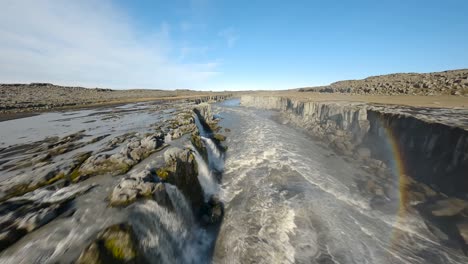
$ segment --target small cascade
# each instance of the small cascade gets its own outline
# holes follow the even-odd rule
[[[174,205],[174,208],[178,216],[180,216],[186,226],[190,226],[194,225],[195,221],[190,204],[189,203],[186,199],[184,195],[180,192],[176,186],[169,184],[165,184],[166,192],[167,192],[172,204]]]
[[[205,137],[201,136],[201,138],[207,148],[208,152],[208,157],[209,165],[210,169],[217,170],[215,171],[222,172],[224,169],[224,157],[212,139],[210,138]]]
[[[206,200],[207,202],[211,195],[216,194],[219,190],[219,186],[217,182],[215,180],[205,161],[194,147],[192,147],[196,161],[198,165],[198,178],[203,189],[205,198],[205,202]]]
[[[170,199],[174,207],[174,212],[167,209],[161,206],[155,201],[149,200],[144,203],[136,205],[131,218],[131,222],[136,235],[146,257],[157,263],[196,263],[200,261],[200,256],[204,256],[203,252],[207,251],[212,240],[204,230],[197,226],[189,204],[182,193],[174,185],[166,184],[166,189]]]
[[[194,115],[194,116],[196,127],[197,127],[199,132],[201,136],[207,136],[208,133],[205,130],[197,114]]]

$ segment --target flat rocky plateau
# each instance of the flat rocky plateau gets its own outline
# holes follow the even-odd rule
[[[358,94],[391,95],[407,94],[410,95],[451,95],[468,96],[468,69],[457,70],[429,73],[399,73],[369,77],[362,80],[346,80],[333,83],[327,86],[315,87],[309,87],[299,88],[298,91],[303,92],[337,93]]]
[[[161,99],[170,100],[174,100],[188,98],[199,98],[203,96],[215,96],[227,93],[200,92],[188,90],[146,90],[142,89],[120,90],[97,88],[71,87],[57,85],[46,83],[32,83],[30,84],[0,84],[0,113],[6,114],[10,113],[31,112],[45,111],[53,109],[57,109],[85,107],[95,107],[101,105],[121,104],[126,103],[148,101]]]

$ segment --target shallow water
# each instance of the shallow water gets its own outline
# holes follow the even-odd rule
[[[138,203],[125,209],[109,207],[108,196],[123,176],[100,175],[70,186],[73,187],[96,185],[92,190],[74,199],[68,212],[25,236],[5,250],[0,253],[0,263],[72,263],[100,231],[111,225],[131,220],[133,225],[138,227],[137,232],[149,255],[163,248],[174,247],[173,260],[190,258],[186,256],[177,256],[179,251],[189,250],[195,245],[206,250],[207,246],[201,247],[199,241],[209,241],[201,229],[194,227],[191,212],[182,198],[179,191],[170,189],[170,197],[175,205],[176,213],[172,213],[154,203]],[[160,124],[177,114],[176,107],[187,107],[186,103],[175,105],[154,102],[78,111],[47,113],[31,117],[1,122],[0,141],[7,150],[20,148],[20,151],[13,151],[11,155],[1,155],[0,160],[7,160],[3,165],[7,165],[34,155],[34,147],[38,145],[36,142],[56,136],[61,137],[82,131],[85,136],[74,143],[87,142],[91,139],[108,134],[110,135],[99,142],[83,145],[76,149],[51,159],[51,163],[55,165],[69,162],[72,155],[78,152],[88,151],[99,152],[114,138],[129,132],[140,133],[154,133],[154,124]],[[12,171],[8,166],[0,167],[0,183],[7,187],[20,180],[34,179],[35,170],[27,167]],[[161,164],[163,152],[156,152],[135,166],[129,173],[142,170],[148,164]],[[173,245],[159,245],[155,251],[152,242],[157,232],[161,240],[176,236],[178,241],[187,240]],[[181,147],[186,144],[186,136],[170,142],[172,146]],[[161,227],[172,228],[170,234],[161,234]],[[117,151],[127,143],[123,142],[112,151]],[[150,218],[156,215],[160,217],[160,222]],[[149,211],[154,211],[144,217],[140,217]],[[160,258],[172,258],[168,255]],[[201,253],[208,257],[209,253]],[[12,179],[8,183],[5,179]]]
[[[217,111],[222,118],[220,125],[231,130],[227,135],[229,150],[227,154],[221,194],[226,206],[226,212],[216,245],[214,259],[214,263],[467,263],[468,259],[453,249],[440,245],[437,241],[427,230],[422,219],[416,214],[408,214],[402,220],[398,215],[398,206],[391,210],[372,209],[369,204],[371,198],[362,196],[358,191],[355,180],[367,174],[360,166],[335,155],[329,150],[297,130],[272,120],[272,113],[236,106],[235,101],[218,105]]]
[[[170,199],[175,205],[175,211],[170,212],[153,201],[138,202],[124,210],[108,206],[107,197],[122,177],[96,176],[76,185],[98,184],[94,189],[74,199],[74,215],[60,217],[31,233],[0,254],[0,263],[69,263],[74,261],[100,230],[116,223],[130,220],[146,255],[166,263],[388,263],[468,263],[468,259],[455,249],[442,245],[427,229],[421,217],[415,212],[402,216],[398,214],[398,203],[382,208],[370,207],[372,197],[365,197],[360,191],[355,181],[370,176],[358,163],[336,155],[330,149],[298,130],[274,120],[275,113],[241,107],[238,100],[229,100],[212,107],[221,119],[219,125],[231,131],[221,130],[227,137],[228,152],[222,154],[211,138],[202,138],[208,152],[208,164],[197,154],[199,178],[207,198],[217,193],[225,204],[225,216],[219,231],[199,226],[191,213],[187,202],[178,190],[168,186]],[[104,134],[112,134],[107,138],[60,156],[55,161],[68,159],[71,153],[87,150],[96,151],[114,137],[129,132],[147,133],[153,130],[152,125],[159,123],[176,113],[174,106],[146,103],[91,110],[44,114],[27,118],[1,122],[0,138],[1,148],[13,145],[30,144],[47,137],[67,135],[84,129],[87,136],[81,142]],[[131,170],[141,170],[148,164],[162,163],[162,153],[154,153]],[[187,137],[170,142],[172,146],[183,147],[187,145]],[[221,185],[218,177],[223,170]],[[9,156],[0,159],[16,159]],[[8,174],[2,172],[0,179]]]

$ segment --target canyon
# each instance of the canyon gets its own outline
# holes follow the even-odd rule
[[[168,92],[165,98],[147,98],[138,94],[131,98],[119,92],[124,97],[69,105],[49,105],[3,109],[6,116],[0,124],[0,262],[5,263],[414,263],[466,263],[468,259],[468,112],[466,97],[449,95],[425,96],[394,96],[292,91],[204,93],[189,92],[178,97]],[[115,93],[105,89],[83,93]]]

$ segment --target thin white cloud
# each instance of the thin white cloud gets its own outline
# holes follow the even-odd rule
[[[225,39],[226,43],[227,43],[228,47],[232,48],[235,44],[239,38],[239,37],[234,28],[230,27],[223,30],[218,33],[219,36]]]
[[[21,0],[5,0],[0,3],[0,82],[49,82],[66,85],[76,85],[121,88],[200,88],[203,83],[217,74],[218,64],[213,62],[185,63],[176,55],[172,56],[175,46],[171,41],[171,26],[163,21],[151,32],[147,32],[142,36],[132,25],[131,19],[123,12],[115,7],[107,0],[60,1],[46,0],[25,1]]]
[[[192,56],[196,56],[205,55],[207,52],[209,48],[206,46],[200,46],[200,47],[188,45],[185,44],[181,46],[180,50],[180,54],[179,59],[182,60],[186,59]]]

